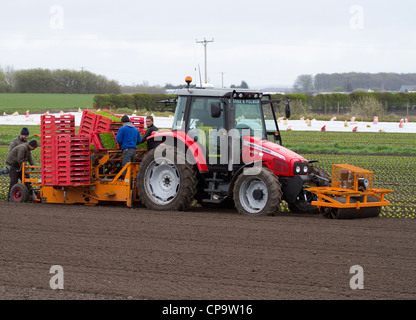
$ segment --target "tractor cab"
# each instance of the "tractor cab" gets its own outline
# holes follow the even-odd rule
[[[274,100],[258,91],[248,90],[189,88],[176,90],[177,98],[177,103],[172,130],[186,133],[187,137],[197,143],[203,151],[208,168],[221,166],[231,172],[237,167],[241,166],[240,155],[243,148],[245,137],[255,137],[261,140],[270,140],[269,136],[274,136],[274,142],[282,143],[279,132],[275,109],[276,104],[283,100]],[[287,100],[287,115],[290,115],[290,107]]]

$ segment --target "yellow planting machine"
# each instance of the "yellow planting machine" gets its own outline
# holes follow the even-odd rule
[[[96,205],[101,202],[124,202],[131,208],[134,202],[138,201],[136,179],[140,160],[147,150],[138,149],[136,153],[136,162],[127,164],[122,168],[122,153],[115,140],[116,133],[121,125],[120,121],[113,121],[108,117],[84,110],[79,130],[79,134],[75,134],[75,124],[73,115],[64,115],[57,117],[50,115],[43,115],[41,121],[41,166],[30,166],[24,165],[22,169],[22,181],[11,188],[11,200],[15,202],[24,202],[30,200],[45,203],[52,203]],[[143,134],[144,122],[144,117],[131,117],[132,122]],[[102,140],[105,134],[107,142],[111,144],[111,148],[106,148]],[[113,117],[117,116],[108,111],[108,116]]]

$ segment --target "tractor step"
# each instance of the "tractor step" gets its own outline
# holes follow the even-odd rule
[[[216,199],[203,199],[202,202],[207,203],[211,203],[218,204],[222,202],[222,200],[218,199],[214,200]]]
[[[220,182],[224,181],[224,179],[220,179],[213,177],[215,178],[206,178],[205,180],[208,182]]]
[[[220,193],[223,191],[219,189],[204,189],[204,192],[211,193]]]

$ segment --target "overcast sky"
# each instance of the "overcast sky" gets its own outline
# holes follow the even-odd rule
[[[195,40],[215,40],[207,44],[207,58],[208,81],[216,86],[238,84],[243,80],[252,88],[283,85],[291,87],[299,74],[308,74],[346,72],[386,72],[409,73],[416,72],[416,0],[387,1],[383,0],[304,0],[290,1],[268,0],[225,0],[189,1],[148,0],[144,1],[120,0],[115,1],[103,0],[0,0],[0,67],[11,66],[16,70],[34,68],[86,70],[114,79],[123,85],[140,84],[146,81],[151,85],[183,84],[185,76],[189,75],[199,82],[199,70],[204,83],[204,46]]]

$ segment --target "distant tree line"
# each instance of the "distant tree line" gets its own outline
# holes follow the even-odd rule
[[[148,83],[149,82],[144,80],[142,84],[129,85],[125,85],[121,87],[121,93],[126,94],[131,94],[140,92],[141,93],[162,94],[166,93],[167,85],[164,87],[159,86],[159,85],[152,86]]]
[[[409,114],[416,115],[416,93],[408,93],[400,92],[396,93],[390,92],[353,92],[348,94],[341,93],[323,94],[304,94],[300,93],[284,94],[278,94],[272,95],[273,99],[290,98],[292,107],[293,105],[298,109],[296,113],[340,114],[344,114],[351,111],[351,106],[360,100],[367,99],[373,99],[381,104],[385,113],[394,113],[398,115],[405,115]]]
[[[94,98],[94,108],[101,109],[124,109],[137,110],[160,111],[174,111],[175,105],[170,104],[158,103],[158,101],[164,100],[175,97],[175,95],[169,94],[161,94],[139,93],[132,94],[116,94],[96,95]]]
[[[0,68],[0,93],[10,92],[11,93],[57,93],[80,94],[99,94],[112,93],[116,94],[121,92],[119,83],[113,80],[109,80],[104,76],[95,74],[89,71],[59,70],[39,69],[15,70],[12,68],[8,67],[6,68]]]
[[[295,92],[306,93],[306,94],[314,92],[351,92],[359,90],[366,90],[371,89],[376,92],[391,91],[399,91],[402,85],[416,85],[416,73],[399,74],[397,73],[363,73],[352,72],[348,73],[332,73],[334,74],[319,73],[314,76],[305,74],[298,76],[294,83],[293,88]]]

